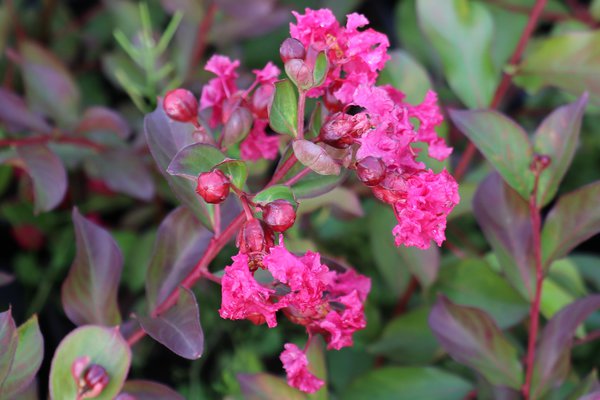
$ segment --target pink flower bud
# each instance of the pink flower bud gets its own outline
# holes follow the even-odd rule
[[[372,156],[368,156],[357,162],[356,167],[356,172],[358,177],[365,185],[370,186],[375,186],[379,184],[385,177],[385,166],[381,159]]]
[[[534,156],[533,162],[531,163],[530,168],[533,171],[537,170],[542,171],[549,167],[551,163],[551,159],[548,155],[535,153]]]
[[[305,57],[306,51],[304,46],[299,40],[291,38],[287,38],[280,46],[280,55],[283,62],[286,63],[292,59],[304,59]]]
[[[341,149],[349,147],[354,141],[354,140],[351,134],[353,127],[352,116],[341,112],[338,112],[331,115],[321,128],[320,133],[320,139],[325,143],[333,147]]]
[[[272,229],[262,221],[255,218],[246,221],[238,233],[236,241],[236,245],[239,249],[240,253],[249,255],[249,267],[253,271],[262,266],[262,255],[268,252],[270,248],[274,246],[274,234]]]
[[[101,366],[97,364],[92,364],[87,370],[83,376],[83,380],[87,386],[93,390],[98,387],[102,389],[107,386],[110,380],[108,374],[105,369]]]
[[[172,119],[179,122],[192,122],[197,118],[198,104],[196,97],[189,91],[185,89],[179,88],[169,91],[166,95],[163,102],[163,108],[166,114]]]
[[[197,181],[196,191],[207,203],[214,204],[218,204],[223,202],[229,194],[231,184],[229,178],[221,171],[217,169],[199,174]]]
[[[260,86],[254,91],[252,99],[252,108],[257,117],[264,119],[268,119],[268,110],[273,99],[275,89],[274,85],[270,84],[266,84]]]
[[[251,112],[246,107],[239,107],[234,110],[222,129],[223,141],[223,146],[228,147],[233,144],[238,143],[246,137],[250,131],[252,125],[253,119]]]
[[[299,89],[303,90],[307,90],[313,87],[314,83],[312,70],[308,66],[303,60],[297,59],[290,59],[284,65],[286,73],[290,79]]]
[[[278,199],[268,204],[263,208],[263,220],[274,232],[283,232],[290,228],[294,223],[296,219],[296,213],[293,205],[287,201],[282,199]]]

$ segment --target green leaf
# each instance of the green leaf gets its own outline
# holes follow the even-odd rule
[[[315,138],[319,136],[320,131],[323,121],[323,107],[320,102],[317,102],[313,111],[310,118],[308,130],[307,134],[304,138],[311,139]]]
[[[77,384],[72,375],[71,368],[74,361],[81,357],[90,357],[90,363],[102,366],[106,371],[110,378],[109,382],[100,395],[93,399],[98,400],[112,400],[120,391],[126,378],[131,362],[131,350],[119,331],[119,327],[109,328],[91,325],[87,325],[76,329],[67,335],[60,343],[53,357],[50,373],[50,396],[54,399],[75,399],[77,395]]]
[[[253,197],[252,201],[258,204],[264,205],[278,199],[283,199],[293,204],[297,204],[294,194],[291,188],[287,186],[281,185],[274,185],[265,189],[258,193]]]
[[[533,139],[534,143],[534,151],[539,154],[548,155],[551,159],[551,163],[540,175],[538,187],[538,204],[543,206],[550,202],[556,194],[559,184],[566,173],[573,159],[579,140],[582,119],[587,103],[587,94],[584,94],[575,102],[557,109],[545,119],[536,131]]]
[[[353,381],[346,389],[340,398],[347,400],[362,400],[366,399],[373,400],[408,399],[415,400],[419,399],[436,400],[462,400],[472,390],[472,384],[460,377],[437,368],[427,367],[384,367],[372,371]]]
[[[542,232],[542,256],[545,267],[549,266],[552,261],[564,257],[575,247],[600,231],[600,187],[600,180],[560,197],[556,204],[547,216]]]
[[[293,142],[293,150],[295,155],[301,163],[321,175],[339,175],[341,171],[341,167],[327,152],[324,148],[310,141],[302,139],[298,139]]]
[[[529,168],[533,154],[532,147],[525,131],[511,119],[498,112],[491,110],[452,110],[449,115],[455,124],[481,152],[485,157],[496,169],[507,183],[519,193],[523,198],[528,200],[533,186],[533,175]]]
[[[35,111],[48,115],[57,121],[62,127],[72,128],[79,118],[79,111],[80,93],[75,81],[70,72],[57,57],[39,45],[29,40],[22,40],[19,46],[20,53],[23,58],[22,68],[26,94],[29,105]]]
[[[175,155],[167,168],[167,173],[185,178],[196,182],[197,178],[200,173],[210,171],[218,164],[228,159],[220,150],[213,146],[203,143],[193,143],[181,149],[176,155]]]
[[[244,161],[227,159],[217,165],[217,168],[223,172],[230,177],[232,183],[238,188],[243,189],[248,176],[248,172],[246,163]]]
[[[319,334],[309,339],[310,341],[306,353],[309,364],[308,367],[311,373],[321,380],[325,382],[322,388],[312,394],[306,395],[307,399],[316,400],[328,400],[327,379],[328,379],[327,372],[327,367],[325,357],[325,345],[323,339]]]
[[[162,384],[156,382],[145,380],[128,380],[124,385],[121,393],[130,395],[137,400],[185,400],[184,397],[179,394],[172,389]]]
[[[413,104],[417,104],[421,102],[425,96],[428,90],[432,88],[432,84],[427,72],[424,67],[415,60],[409,53],[402,50],[395,50],[388,53],[391,57],[379,75],[378,84],[382,85],[389,84],[401,90],[406,96],[406,102]]]
[[[272,104],[269,110],[269,122],[272,129],[277,132],[283,134],[287,134],[296,137],[297,133],[298,103],[294,85],[288,80],[282,80],[275,83],[275,92]]]
[[[529,305],[515,289],[507,283],[503,277],[492,270],[490,266],[482,259],[465,259],[455,264],[446,266],[440,270],[440,274],[434,291],[443,293],[454,302],[461,305],[477,307],[488,313],[498,324],[501,328],[505,329],[515,325],[528,315]]]
[[[22,391],[32,382],[40,367],[43,359],[44,351],[44,342],[39,327],[37,315],[34,315],[27,321],[18,328],[18,343],[10,371],[3,384],[0,383],[0,398],[13,398]]]
[[[421,28],[436,49],[441,58],[445,75],[449,85],[454,92],[468,108],[483,108],[489,106],[498,81],[498,74],[494,67],[491,55],[491,46],[494,33],[494,27],[493,20],[489,11],[483,4],[466,0],[450,0],[446,1],[430,0],[417,0],[417,14]]]
[[[453,303],[441,295],[433,308],[429,318],[429,323],[433,332],[444,349],[458,362],[474,369],[485,377],[492,385],[506,386],[516,389],[520,389],[523,379],[523,371],[516,348],[507,340],[492,318],[485,312],[477,308],[462,306]]]
[[[2,348],[2,352],[0,352],[0,388],[10,371],[18,345],[18,335],[16,326],[10,309],[8,311],[0,313],[0,347]]]
[[[259,373],[257,374],[239,374],[238,379],[245,400],[301,400],[307,397],[299,390],[289,387],[285,380],[266,373]]]
[[[123,264],[122,253],[109,232],[83,217],[75,207],[72,213],[72,217],[75,230],[77,252],[69,273],[62,286],[62,302],[65,312],[71,321],[77,325],[94,323],[108,326],[120,324],[121,317],[117,301],[117,292]]]
[[[324,82],[327,75],[329,68],[329,64],[325,50],[318,53],[316,58],[314,67],[313,72],[313,80],[314,84],[313,87],[317,87],[321,86]]]
[[[590,94],[590,101],[596,105],[600,105],[600,31],[586,31],[573,32],[541,39],[532,51],[526,56],[518,67],[514,81],[517,85],[524,87],[528,91],[535,92],[543,87],[550,86],[557,87],[571,94],[579,96],[587,90]]]

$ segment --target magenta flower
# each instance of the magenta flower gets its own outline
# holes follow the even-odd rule
[[[236,82],[237,74],[235,70],[240,64],[238,60],[232,61],[227,56],[215,55],[210,58],[204,69],[218,76],[210,80],[208,84],[204,86],[201,94],[200,105],[200,111],[212,107],[212,114],[209,123],[211,127],[216,127],[219,123],[223,123],[223,104],[231,95],[237,91]]]
[[[281,353],[280,358],[286,371],[288,382],[290,386],[297,388],[304,392],[313,393],[319,390],[324,384],[324,382],[311,373],[308,368],[308,360],[305,353],[298,348],[295,344],[287,343],[284,346],[285,350]]]
[[[276,135],[270,136],[266,134],[266,128],[268,124],[268,120],[256,119],[250,132],[246,138],[240,144],[241,155],[242,159],[252,161],[263,159],[274,159],[278,156],[279,148],[280,136]]]

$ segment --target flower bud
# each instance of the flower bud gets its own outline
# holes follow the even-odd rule
[[[263,220],[274,232],[283,232],[290,228],[294,224],[296,217],[296,213],[293,205],[287,201],[282,199],[278,199],[267,204],[263,209]]]
[[[229,194],[231,184],[229,178],[221,171],[217,169],[199,174],[197,181],[196,191],[207,203],[214,204],[218,204],[223,202]]]
[[[228,147],[233,144],[238,143],[246,137],[250,131],[252,125],[253,119],[251,112],[246,107],[239,107],[234,110],[225,124],[222,131],[223,139],[222,146]]]
[[[531,164],[530,169],[533,171],[537,170],[542,171],[549,167],[551,163],[551,159],[548,155],[535,153],[533,158],[533,162]]]
[[[273,99],[275,89],[274,85],[270,84],[266,84],[258,87],[254,92],[252,98],[252,108],[257,117],[264,119],[268,119],[268,110]]]
[[[88,387],[92,389],[100,385],[103,389],[109,382],[109,377],[105,369],[101,366],[97,364],[92,364],[87,370],[83,376],[83,380]]]
[[[320,139],[325,143],[335,148],[342,149],[349,147],[354,141],[351,133],[353,126],[352,117],[342,112],[338,112],[331,115],[327,121],[323,125],[320,130]]]
[[[258,267],[262,267],[262,257],[274,244],[274,234],[271,228],[262,221],[255,218],[253,218],[246,221],[238,233],[236,244],[240,253],[249,255],[249,264],[251,271],[255,271]]]
[[[292,59],[304,59],[306,52],[304,45],[298,40],[293,38],[288,38],[280,45],[280,55],[283,62],[286,63]]]
[[[195,96],[189,91],[185,89],[180,88],[169,91],[166,95],[163,102],[163,108],[166,114],[172,119],[179,122],[192,122],[197,118],[198,106],[198,102]]]
[[[291,59],[286,62],[284,66],[286,73],[290,79],[299,89],[303,90],[307,90],[313,87],[314,83],[312,70],[308,66],[303,60],[297,59]]]
[[[356,166],[356,170],[357,176],[365,185],[370,186],[375,186],[379,184],[385,177],[385,166],[381,159],[372,156],[368,156],[357,162]]]

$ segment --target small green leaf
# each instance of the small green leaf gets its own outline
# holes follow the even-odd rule
[[[126,378],[131,362],[131,349],[119,331],[119,327],[109,328],[91,325],[87,325],[76,329],[69,334],[62,340],[53,357],[50,373],[50,396],[54,399],[75,399],[77,395],[77,384],[72,375],[71,368],[74,361],[81,357],[89,357],[91,363],[100,365],[105,369],[110,378],[109,382],[100,395],[93,399],[98,400],[112,400],[120,391]]]
[[[232,183],[239,189],[243,189],[248,176],[248,172],[246,162],[239,160],[235,160],[227,159],[216,166],[216,167],[230,177]]]
[[[329,66],[327,56],[325,51],[321,51],[317,56],[313,72],[313,76],[314,86],[312,87],[317,87],[321,86],[324,82],[328,72]]]
[[[180,176],[196,182],[197,178],[200,173],[209,171],[219,164],[228,159],[221,151],[214,146],[202,143],[193,143],[183,148],[175,155],[167,168],[167,172],[171,175]]]
[[[294,194],[291,188],[287,186],[283,185],[274,185],[270,187],[265,189],[258,193],[253,197],[252,201],[258,204],[264,205],[278,199],[283,199],[288,201],[293,204],[297,204]]]
[[[312,139],[315,138],[319,135],[320,131],[323,121],[323,107],[321,103],[317,102],[313,111],[310,118],[309,124],[308,135],[304,136],[308,139]]]
[[[288,80],[282,80],[275,83],[275,92],[272,104],[269,110],[269,122],[272,129],[277,132],[283,134],[287,134],[296,137],[297,135],[298,104],[296,92],[292,83]]]

